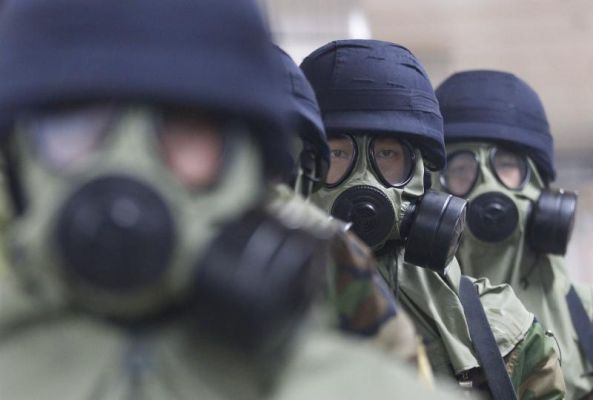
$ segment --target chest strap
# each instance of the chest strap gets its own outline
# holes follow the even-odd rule
[[[571,288],[566,296],[566,299],[570,314],[573,326],[577,334],[579,342],[579,346],[589,361],[589,362],[593,364],[593,325],[579,297],[576,292],[575,288],[571,284]]]
[[[471,339],[481,368],[486,378],[493,400],[515,400],[517,397],[503,359],[490,326],[478,294],[477,290],[470,279],[462,275],[460,283],[459,297],[465,314]]]

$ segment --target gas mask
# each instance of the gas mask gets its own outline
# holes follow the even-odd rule
[[[478,247],[483,250],[492,249],[492,256],[496,258],[496,253],[523,242],[536,253],[565,255],[574,223],[577,200],[577,195],[573,192],[545,188],[534,164],[527,157],[500,146],[486,143],[459,143],[448,146],[448,166],[441,174],[439,183],[446,192],[469,199],[467,221],[468,231],[460,254],[470,250],[464,247]]]
[[[154,314],[183,300],[193,288],[197,268],[212,241],[220,232],[222,226],[255,205],[264,192],[263,171],[257,146],[242,126],[211,123],[187,113],[159,110],[146,107],[126,107],[97,105],[35,113],[20,119],[15,128],[13,148],[18,164],[18,178],[27,206],[10,227],[8,243],[13,266],[25,285],[46,303],[56,307],[78,307],[110,317],[132,319]]]
[[[434,191],[425,191],[425,171],[420,151],[414,149],[406,142],[389,135],[335,135],[330,137],[330,165],[325,187],[313,196],[313,200],[336,218],[352,224],[352,231],[375,251],[384,247],[387,242],[394,242],[405,249],[405,260],[413,264],[440,272],[444,271],[456,252],[463,229],[465,214],[465,201],[450,195],[444,195]]]

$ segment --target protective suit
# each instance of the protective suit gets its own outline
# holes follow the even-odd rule
[[[57,311],[49,313],[41,303],[24,294],[15,282],[2,281],[2,336],[0,368],[2,372],[0,394],[2,398],[19,399],[55,399],[76,400],[85,398],[114,399],[128,398],[149,399],[175,398],[180,399],[271,399],[275,400],[311,398],[365,398],[390,399],[395,393],[411,397],[412,395],[443,400],[459,398],[459,394],[446,390],[433,391],[417,380],[417,374],[363,342],[337,333],[330,325],[331,311],[319,305],[301,325],[284,358],[276,353],[270,366],[270,357],[246,355],[218,339],[200,336],[194,321],[181,321],[147,330],[139,330],[134,334],[92,316]]]
[[[195,399],[231,399],[302,398],[301,391],[312,397],[345,393],[336,383],[347,379],[345,386],[358,393],[375,391],[378,398],[390,398],[405,380],[406,389],[421,394],[423,389],[395,366],[390,370],[383,358],[366,347],[360,350],[328,328],[326,302],[319,303],[328,244],[319,231],[295,229],[265,209],[266,183],[286,168],[280,155],[287,150],[285,122],[286,96],[275,78],[280,73],[267,31],[255,4],[246,0],[202,2],[144,0],[140,2],[59,0],[48,2],[25,0],[4,5],[0,18],[0,123],[5,129],[1,149],[11,209],[5,244],[10,260],[10,272],[0,282],[0,398],[19,399]],[[318,353],[342,355],[334,361],[317,359]],[[378,370],[372,382],[353,378]],[[290,353],[298,342],[301,352]]]
[[[512,74],[494,71],[469,71],[456,74],[446,80],[437,91],[445,123],[445,134],[449,163],[437,183],[444,190],[469,199],[468,227],[457,255],[463,272],[472,276],[484,276],[494,283],[509,283],[519,298],[556,340],[567,385],[567,398],[578,399],[590,396],[593,389],[592,360],[588,359],[574,325],[568,295],[572,295],[585,309],[585,324],[590,326],[593,307],[591,301],[591,286],[573,285],[567,275],[562,256],[566,251],[575,215],[576,197],[574,193],[548,188],[555,175],[553,163],[553,143],[543,105],[535,92],[524,82]]]
[[[308,199],[310,195],[321,187],[327,173],[329,162],[329,150],[320,110],[313,89],[294,60],[281,47],[276,48],[283,70],[283,86],[290,100],[289,115],[291,121],[292,133],[290,150],[286,156],[289,161],[290,166],[283,177],[283,182],[304,198]]]
[[[329,241],[331,249],[326,273],[327,289],[327,299],[332,303],[336,313],[335,325],[345,332],[375,343],[381,349],[400,359],[416,364],[424,381],[431,382],[432,376],[429,365],[410,320],[396,304],[392,294],[376,270],[376,263],[370,250],[357,238],[347,231],[347,225],[335,219],[330,220],[327,214],[305,198],[320,188],[327,172],[329,160],[329,150],[320,111],[313,90],[301,71],[288,54],[278,49],[285,71],[286,90],[291,99],[292,118],[298,140],[291,153],[294,173],[287,184],[276,184],[270,189],[269,209],[288,225],[318,232]]]
[[[438,170],[445,165],[442,122],[432,87],[421,65],[407,49],[387,42],[347,40],[330,43],[308,56],[301,66],[316,92],[329,138],[331,162],[325,186],[312,197],[314,201],[337,218],[352,223],[352,231],[373,248],[380,265],[380,271],[424,337],[435,372],[457,379],[462,385],[495,391],[485,379],[470,332],[470,324],[466,312],[466,304],[462,304],[460,287],[462,280],[457,262],[453,259],[463,228],[466,203],[458,198],[430,191],[430,170]],[[471,280],[470,284],[479,297],[495,349],[504,358],[502,374],[512,381],[511,395],[521,398],[564,398],[564,384],[553,340],[547,337],[540,326],[507,286],[493,286],[486,280]]]

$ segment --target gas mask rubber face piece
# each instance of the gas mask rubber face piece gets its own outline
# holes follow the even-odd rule
[[[467,229],[458,254],[464,272],[480,276],[495,277],[494,283],[510,281],[508,268],[519,269],[526,245],[536,253],[565,254],[575,218],[577,196],[574,192],[546,189],[535,166],[528,157],[501,146],[489,143],[459,143],[447,146],[448,156],[447,168],[441,173],[439,184],[446,192],[469,199]],[[491,270],[500,266],[499,273]]]
[[[96,105],[37,113],[23,118],[16,125],[14,146],[19,163],[20,182],[27,199],[27,209],[12,225],[9,234],[9,248],[15,270],[29,288],[44,301],[57,307],[73,305],[115,318],[137,318],[157,312],[185,297],[191,288],[197,265],[223,224],[241,214],[258,201],[263,192],[263,169],[255,142],[238,126],[222,126],[186,112],[161,111],[147,107],[119,107],[108,105]]]
[[[387,242],[393,242],[405,248],[405,259],[413,264],[439,271],[444,270],[456,251],[463,228],[465,213],[465,200],[431,191],[425,192],[424,183],[425,170],[420,151],[412,148],[409,144],[390,135],[358,135],[330,135],[330,164],[325,187],[313,196],[314,201],[334,217],[352,224],[352,231],[375,251],[384,248]]]

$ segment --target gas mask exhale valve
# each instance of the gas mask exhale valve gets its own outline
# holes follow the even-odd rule
[[[331,211],[331,215],[341,220],[352,223],[352,231],[368,245],[374,247],[384,242],[392,230],[396,220],[392,205],[387,197],[382,191],[371,186],[362,185],[350,188],[341,194],[336,200]]]
[[[88,283],[103,289],[116,290],[130,290],[153,284],[159,280],[169,264],[174,246],[175,227],[169,209],[159,195],[147,186],[132,179],[114,176],[101,178],[90,182],[79,190],[71,197],[62,210],[57,228],[58,247],[68,270]]]
[[[519,220],[519,213],[517,208],[512,199],[500,192],[488,192],[479,196],[470,202],[467,221],[469,229],[480,240],[487,242],[498,242],[510,237],[517,227]]]

